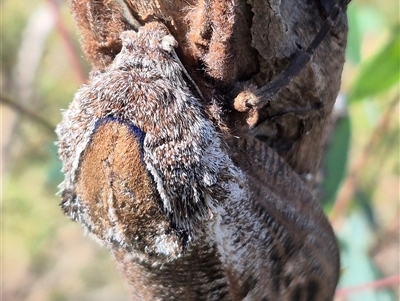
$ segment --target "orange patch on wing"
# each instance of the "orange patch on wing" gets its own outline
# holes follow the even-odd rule
[[[101,239],[110,240],[109,233],[118,233],[118,237],[128,243],[139,240],[145,242],[148,231],[154,230],[161,221],[165,218],[157,201],[157,197],[152,187],[152,183],[141,157],[140,147],[136,138],[126,125],[116,121],[109,121],[99,126],[93,136],[91,142],[84,152],[77,183],[77,194],[83,204],[88,210],[91,222],[91,231]]]

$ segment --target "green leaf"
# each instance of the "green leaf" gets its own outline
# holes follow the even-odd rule
[[[322,203],[327,211],[332,206],[340,186],[346,173],[347,160],[350,141],[351,130],[350,129],[350,120],[348,115],[338,121],[326,155],[324,159],[324,180],[321,186],[323,193]]]
[[[346,53],[346,57],[353,63],[358,64],[360,61],[360,57],[361,33],[359,24],[358,19],[357,11],[357,7],[353,5],[348,7],[347,13],[349,28],[347,43]]]
[[[372,33],[376,34],[381,32],[386,29],[385,25],[385,21],[382,16],[381,12],[368,5],[362,4],[363,3],[352,2],[347,9],[348,23],[348,35],[346,51],[346,59],[355,65],[357,65],[361,62],[361,48],[363,37],[364,37]]]
[[[362,65],[361,68],[360,73],[354,84],[352,89],[349,94],[349,101],[353,102],[369,96],[374,96],[385,91],[395,84],[399,82],[400,78],[400,32],[397,27],[395,34],[386,46],[371,60]]]

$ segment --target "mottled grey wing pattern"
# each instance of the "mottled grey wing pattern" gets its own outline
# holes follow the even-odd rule
[[[260,257],[265,259],[264,272],[268,271],[264,283],[272,284],[271,291],[281,291],[275,295],[280,300],[287,300],[282,297],[287,294],[289,300],[330,300],[333,295],[339,275],[339,255],[337,243],[332,229],[319,203],[315,201],[310,192],[298,175],[285,163],[279,155],[265,144],[252,136],[245,136],[240,139],[230,139],[231,147],[237,151],[232,157],[235,164],[241,168],[246,175],[250,193],[249,200],[253,205],[250,210],[253,214],[253,218],[261,221],[265,240],[256,243],[260,248],[265,243],[266,251]]]

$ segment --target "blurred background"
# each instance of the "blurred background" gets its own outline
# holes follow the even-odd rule
[[[84,82],[90,69],[80,50],[78,36],[66,1],[46,0],[2,0],[1,4],[1,184],[1,270],[2,300],[24,301],[105,300],[129,300],[129,294],[109,253],[87,236],[79,225],[68,220],[62,213],[58,205],[57,186],[62,180],[56,151],[54,128],[61,118],[61,109],[67,108],[79,86]],[[400,262],[400,151],[399,110],[400,57],[399,2],[394,0],[354,0],[348,9],[350,27],[346,63],[343,74],[342,89],[335,107],[335,128],[326,147],[326,153],[321,171],[321,188],[318,193],[339,239],[342,256],[342,271],[336,301],[347,300],[399,300]]]

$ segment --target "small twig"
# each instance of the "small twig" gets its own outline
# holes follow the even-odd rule
[[[370,289],[381,289],[386,288],[392,286],[396,284],[400,284],[400,275],[396,275],[394,276],[381,279],[371,282],[352,287],[342,288],[338,289],[335,294],[335,297],[342,297],[347,296],[351,294],[363,291]]]
[[[72,68],[80,84],[86,81],[87,77],[83,69],[79,59],[79,55],[74,46],[73,40],[64,23],[62,18],[60,14],[59,5],[56,0],[47,0],[47,1],[56,21],[56,26],[57,30],[61,37],[68,54],[71,62]]]
[[[54,129],[55,127],[49,122],[42,117],[31,111],[22,106],[12,99],[11,97],[1,94],[0,97],[1,103],[3,103],[22,115],[39,124],[47,130],[53,135],[54,135]]]
[[[371,154],[376,145],[379,145],[391,119],[390,117],[393,112],[396,112],[395,108],[398,104],[398,99],[399,95],[397,95],[394,100],[390,103],[388,107],[384,113],[381,117],[377,125],[368,142],[362,152],[358,156],[356,161],[350,171],[345,181],[340,190],[335,202],[334,206],[330,215],[331,223],[338,219],[339,216],[344,216],[347,208],[355,193],[357,188],[360,175],[363,169],[366,165]]]

